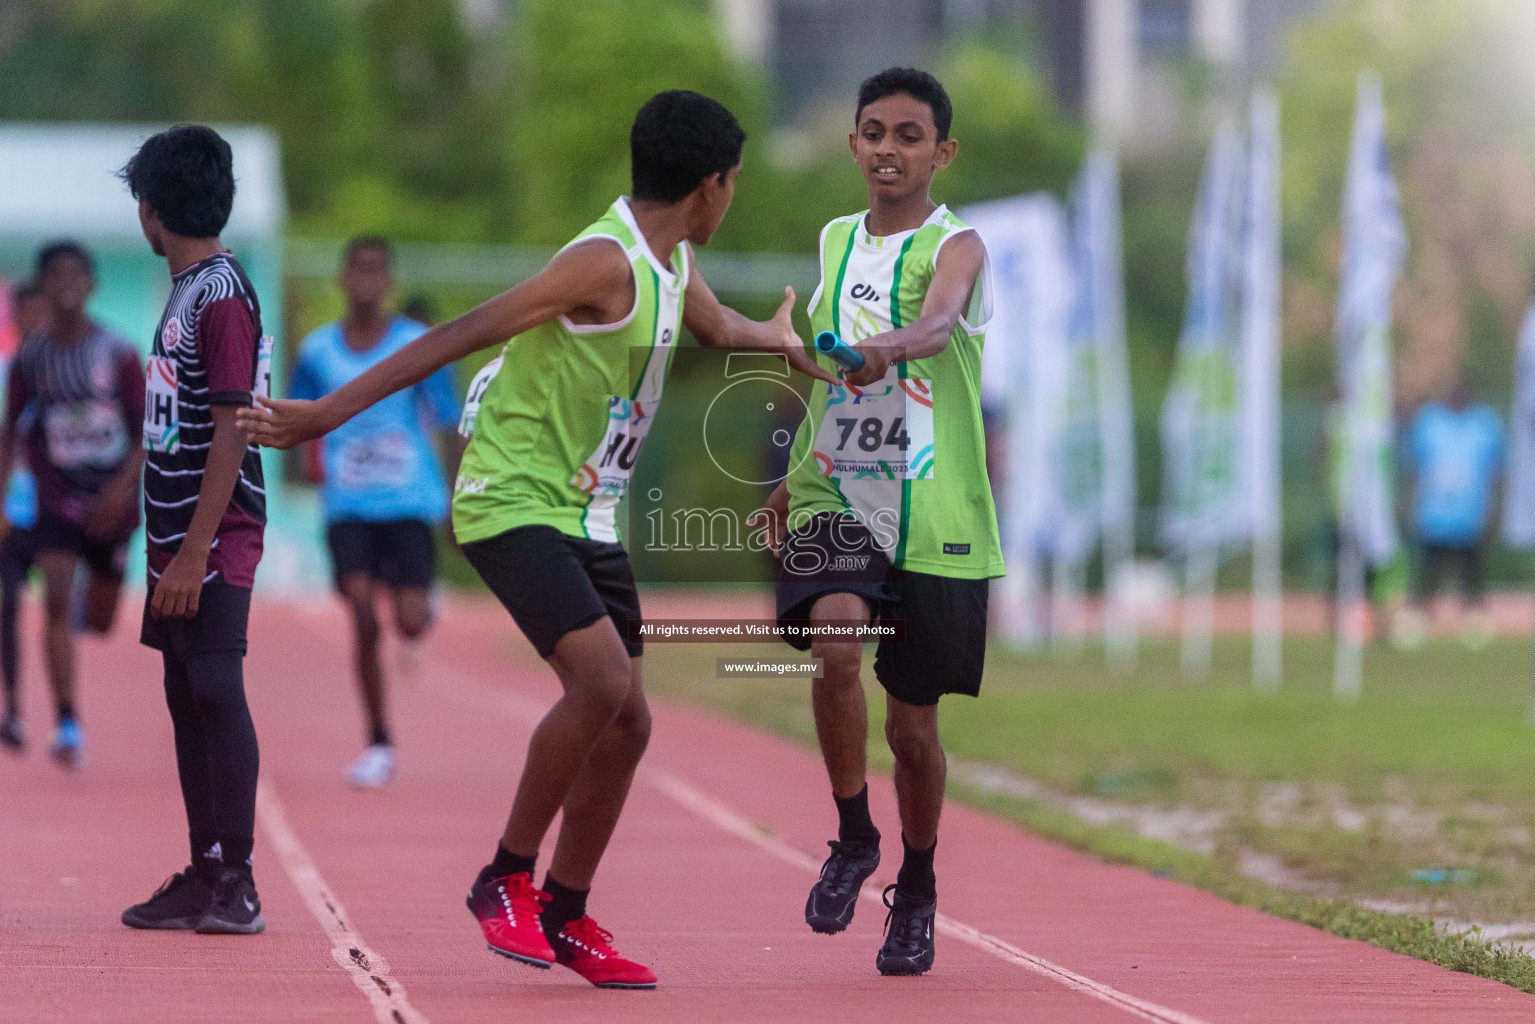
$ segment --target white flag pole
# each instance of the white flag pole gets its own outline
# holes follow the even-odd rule
[[[1215,589],[1218,561],[1218,550],[1212,545],[1200,545],[1190,551],[1185,561],[1185,591],[1183,605],[1183,629],[1181,667],[1184,676],[1190,678],[1205,678],[1210,674],[1212,661]]]
[[[1282,513],[1280,396],[1281,228],[1279,193],[1280,144],[1278,99],[1271,88],[1261,88],[1253,94],[1250,158],[1248,162],[1248,235],[1244,263],[1243,344],[1247,392],[1245,406],[1249,444],[1244,456],[1249,462],[1253,549],[1253,680],[1258,689],[1272,691],[1280,686],[1282,667]]]

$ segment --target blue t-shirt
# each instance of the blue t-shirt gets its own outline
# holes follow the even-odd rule
[[[27,464],[22,445],[18,445],[17,457],[3,499],[3,508],[6,521],[14,528],[29,529],[35,527],[37,516],[37,489],[36,480]],[[8,376],[12,363],[9,359],[0,361],[0,381],[4,381]]]
[[[1436,402],[1422,407],[1410,423],[1407,451],[1416,479],[1412,510],[1414,534],[1421,542],[1458,546],[1475,545],[1486,529],[1494,486],[1503,465],[1505,445],[1503,426],[1496,412],[1484,405],[1474,405],[1458,412]]]
[[[432,443],[433,431],[457,425],[460,407],[450,367],[445,367],[421,383],[391,395],[358,414],[322,439],[325,479],[321,499],[326,521],[357,520],[378,522],[408,519],[442,522],[448,509],[448,491],[440,461]],[[313,399],[332,393],[425,332],[424,325],[397,315],[379,342],[364,352],[353,351],[345,343],[341,322],[324,325],[303,339],[288,391],[292,398]]]

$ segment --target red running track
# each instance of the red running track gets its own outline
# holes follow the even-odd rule
[[[950,1019],[956,1010],[983,1021],[1175,1023],[1535,1021],[1535,997],[1261,915],[1128,867],[1101,864],[958,805],[948,808],[937,859],[944,924],[936,969],[923,979],[881,979],[873,967],[884,911],[866,900],[848,934],[815,937],[802,922],[803,900],[834,826],[822,770],[813,752],[696,711],[660,707],[651,752],[593,896],[592,910],[626,952],[655,966],[662,984],[656,993],[596,991],[566,970],[536,971],[488,954],[462,900],[499,833],[530,727],[556,685],[498,608],[472,600],[448,603],[419,678],[397,682],[394,702],[404,770],[389,790],[351,792],[341,774],[362,738],[350,683],[344,621],[328,601],[306,606],[257,605],[247,672],[265,760],[256,865],[269,931],[257,939],[132,932],[117,917],[187,858],[157,656],[135,645],[128,622],[114,641],[82,644],[83,709],[92,763],[73,775],[55,768],[42,752],[40,667],[29,663],[27,698],[34,745],[26,756],[0,758],[0,1022],[446,1022],[870,1021]],[[897,835],[890,784],[873,783],[875,820]],[[893,881],[896,856],[873,881]]]

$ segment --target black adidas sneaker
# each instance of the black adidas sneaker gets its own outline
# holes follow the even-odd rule
[[[845,843],[833,840],[828,842],[832,852],[823,866],[820,877],[811,890],[806,904],[805,919],[815,933],[834,934],[846,929],[853,918],[862,885],[881,863],[878,844]]]
[[[130,907],[121,914],[122,924],[139,929],[180,930],[192,930],[214,899],[214,889],[191,866],[169,877],[147,901]]]
[[[243,871],[225,870],[215,887],[212,901],[196,924],[195,931],[200,934],[257,934],[265,930],[265,923],[260,911],[260,903],[252,878]]]

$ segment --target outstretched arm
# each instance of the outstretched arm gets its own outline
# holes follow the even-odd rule
[[[695,266],[685,294],[683,323],[703,347],[775,353],[786,356],[792,368],[811,376],[840,385],[839,379],[819,366],[805,351],[805,346],[793,328],[791,317],[795,295],[792,287],[785,287],[785,298],[772,319],[764,322],[755,321],[720,303]]]
[[[239,411],[239,424],[259,444],[284,449],[326,434],[353,416],[391,394],[417,384],[435,372],[473,352],[495,345],[560,315],[584,314],[596,323],[619,321],[633,305],[632,270],[622,251],[609,241],[595,239],[562,249],[539,274],[450,321],[433,328],[336,391],[312,402],[259,399],[260,405]]]
[[[921,317],[909,325],[875,336],[858,347],[867,361],[862,369],[844,374],[848,383],[858,386],[869,385],[883,378],[890,364],[931,357],[944,351],[954,330],[969,304],[985,260],[985,248],[978,234],[973,230],[954,235],[940,250],[923,306]]]

